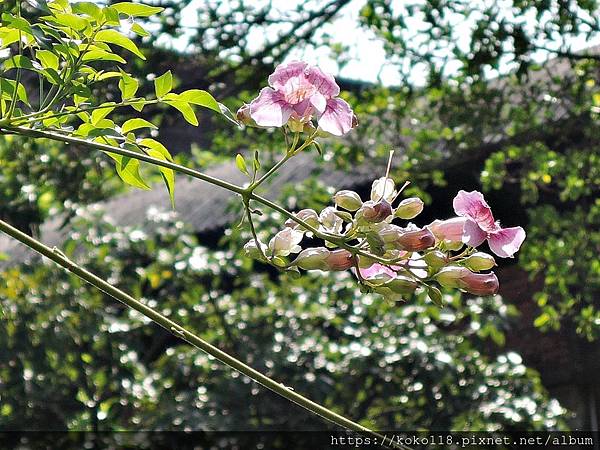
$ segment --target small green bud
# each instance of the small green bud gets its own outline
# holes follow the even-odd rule
[[[394,215],[399,218],[407,220],[415,217],[420,214],[423,210],[424,204],[422,200],[416,197],[411,197],[413,198],[408,198],[402,201],[396,209]]]
[[[319,247],[315,248],[308,248],[301,251],[296,259],[291,263],[305,270],[328,270],[329,268],[327,260],[331,253],[329,250],[323,247]]]
[[[463,259],[463,264],[468,268],[474,271],[478,272],[483,270],[487,270],[493,268],[496,264],[495,260],[491,255],[481,252],[476,252],[464,260]]]
[[[317,213],[312,209],[303,209],[294,214],[299,219],[305,222],[309,225],[315,228],[318,228],[320,224],[319,221],[319,217]],[[286,227],[292,228],[297,229],[295,228],[305,229],[292,219],[288,219],[285,223]]]
[[[291,131],[295,133],[298,132],[298,133],[303,131],[305,127],[305,122],[299,120],[292,117],[288,122],[287,125]]]
[[[443,307],[443,298],[441,293],[439,289],[431,285],[428,289],[428,295],[432,302],[439,307]]]
[[[244,249],[246,256],[251,258],[260,260],[264,260],[263,253],[267,253],[267,246],[261,242],[259,242],[260,248],[257,246],[256,241],[252,239],[244,245]]]
[[[445,266],[448,262],[448,257],[442,252],[438,250],[434,250],[424,255],[423,258],[427,265],[433,269],[437,270]]]
[[[392,292],[402,295],[409,295],[413,294],[417,287],[417,282],[413,279],[402,275],[398,275],[384,285],[393,291]]]
[[[471,273],[467,268],[458,266],[449,266],[441,269],[435,276],[436,281],[441,285],[445,287],[452,288],[461,288],[461,279]]]
[[[358,193],[350,190],[343,190],[336,193],[333,197],[335,204],[349,211],[356,211],[361,207],[363,203]]]

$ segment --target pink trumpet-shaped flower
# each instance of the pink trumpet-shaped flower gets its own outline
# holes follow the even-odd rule
[[[338,97],[340,90],[332,75],[323,72],[318,68],[299,61],[279,65],[268,79],[270,87],[263,88],[258,97],[249,104],[249,116],[260,126],[282,127],[292,118],[304,122],[309,121],[313,115],[316,115],[319,127],[324,131],[339,136],[344,135],[355,126],[356,120],[353,112],[348,103]]]
[[[499,223],[495,221],[489,206],[480,192],[476,191],[468,192],[461,190],[453,200],[453,205],[456,215],[467,218],[467,220],[464,225],[463,234],[463,242],[472,247],[477,247],[487,240],[491,250],[497,255],[501,257],[511,257],[518,251],[526,236],[525,230],[521,227],[502,228]]]

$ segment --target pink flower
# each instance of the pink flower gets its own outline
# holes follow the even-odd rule
[[[250,103],[250,117],[260,126],[282,127],[292,118],[307,123],[315,113],[319,127],[324,131],[339,136],[346,134],[356,123],[354,114],[348,103],[338,97],[340,90],[332,75],[323,72],[318,68],[299,61],[295,61],[285,64],[279,65],[268,79],[270,87],[263,88],[258,97]]]
[[[458,216],[468,218],[464,225],[462,241],[472,247],[477,247],[487,240],[491,250],[497,255],[501,257],[511,257],[518,251],[526,236],[526,234],[522,227],[502,228],[499,223],[495,221],[490,208],[484,199],[483,195],[477,191],[468,192],[461,190],[453,200],[453,207]]]
[[[391,278],[395,278],[397,276],[397,272],[393,269],[399,270],[402,268],[399,266],[393,266],[389,267],[378,263],[374,263],[370,266],[365,268],[359,268],[360,274],[363,278],[368,279],[376,277],[382,275],[386,275]]]
[[[444,220],[436,220],[427,226],[427,227],[433,234],[437,240],[452,242],[462,242],[462,239],[465,222],[468,220],[463,217],[455,217],[455,218]]]

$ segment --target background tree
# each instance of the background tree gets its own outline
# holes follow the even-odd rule
[[[577,34],[593,38],[599,29],[596,2],[512,3],[517,14],[509,17],[493,3],[478,10],[462,2],[426,3],[396,6],[389,2],[365,1],[358,25],[377,34],[405,84],[398,87],[369,86],[368,91],[347,82],[351,100],[362,121],[358,136],[330,147],[329,154],[340,164],[365,163],[386,155],[391,145],[403,149],[393,175],[400,180],[409,177],[426,198],[443,200],[455,186],[487,189],[503,216],[520,223],[526,216],[529,238],[518,264],[546,282],[536,298],[541,309],[536,325],[545,329],[571,325],[590,340],[598,335],[599,266],[596,261],[599,241],[597,130],[599,101],[597,57],[590,52],[576,53],[569,43]],[[233,346],[249,361],[265,361],[265,370],[343,410],[356,409],[361,420],[377,426],[482,429],[495,427],[552,428],[562,425],[560,409],[548,401],[536,374],[525,368],[514,354],[505,354],[489,342],[490,335],[500,344],[512,310],[498,300],[448,298],[447,311],[433,310],[422,298],[405,307],[391,307],[368,297],[364,305],[350,300],[359,294],[344,277],[332,281],[314,277],[297,281],[268,272],[254,273],[255,264],[232,253],[242,239],[235,233],[224,241],[225,250],[201,248],[193,236],[165,218],[155,235],[116,228],[93,219],[97,227],[77,241],[86,249],[76,257],[96,270],[107,271],[106,260],[115,263],[106,274],[149,300],[168,299],[160,307],[224,347]],[[52,416],[52,427],[107,429],[146,424],[160,428],[251,426],[261,429],[310,427],[313,423],[269,398],[272,407],[264,407],[264,392],[206,374],[216,363],[187,350],[116,306],[103,313],[92,313],[104,299],[56,269],[35,265],[9,269],[0,296],[7,325],[3,330],[1,428],[47,423],[48,405],[62,405]],[[251,96],[279,61],[301,46],[328,44],[336,51],[342,47],[318,32],[348,6],[347,2],[314,2],[302,9],[279,10],[269,4],[259,7],[243,2],[199,2],[197,30],[181,26],[180,19],[187,2],[170,2],[156,26],[161,30],[137,41],[155,68],[183,61],[174,72],[180,88],[208,88],[232,109]],[[70,209],[70,200],[87,204],[120,190],[103,157],[75,158],[64,146],[48,147],[4,139],[0,145],[0,183],[1,215],[33,233],[46,216]],[[280,153],[282,137],[267,134],[248,145],[259,133],[235,132],[213,123],[213,130],[200,136],[200,151],[178,156],[191,166],[217,162],[241,149],[263,148]],[[176,36],[188,32],[192,44],[182,54],[156,45],[156,35]],[[163,109],[149,107],[143,117],[181,130]],[[256,49],[252,37],[278,26],[286,27],[280,36],[272,35]],[[565,56],[566,64],[538,67],[539,55]],[[256,400],[243,409],[230,398],[232,388]],[[414,70],[427,68],[428,84],[414,83]],[[410,30],[420,29],[408,17],[419,17],[427,29],[414,39]],[[345,391],[348,376],[355,380],[358,396],[350,398]],[[496,81],[493,76],[513,69],[517,72]],[[471,31],[458,40],[460,22]],[[102,246],[90,236],[107,236]],[[139,92],[151,92],[152,79]],[[193,265],[198,261],[209,261],[201,270]],[[167,126],[160,138],[172,139]],[[232,291],[227,285],[233,278],[238,283]],[[131,64],[131,72],[141,74],[141,68]],[[156,255],[163,246],[174,250]],[[25,392],[34,406],[23,403]],[[386,324],[377,334],[370,328]]]

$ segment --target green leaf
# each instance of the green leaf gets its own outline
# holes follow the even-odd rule
[[[118,26],[120,25],[120,22],[119,13],[115,8],[111,7],[105,7],[102,9],[103,15],[107,23],[107,25]]]
[[[36,71],[30,59],[22,55],[15,55],[5,61],[3,65],[5,70],[9,70],[15,68],[19,68],[34,71]]]
[[[138,36],[145,37],[150,35],[151,34],[142,27],[142,26],[137,23],[134,23],[131,27],[131,31],[137,34]]]
[[[41,71],[44,75],[46,79],[53,84],[57,84],[58,85],[62,84],[62,79],[61,79],[59,74],[58,73],[55,69],[48,68]]]
[[[186,121],[194,126],[198,126],[199,123],[194,111],[189,103],[180,100],[178,94],[169,94],[165,97],[164,102],[169,105],[180,111]]]
[[[163,167],[159,167],[162,176],[170,196],[170,199],[172,207],[175,208],[175,175],[174,170]]]
[[[97,49],[90,51],[86,52],[82,58],[84,62],[93,61],[114,61],[124,64],[127,62],[123,58],[113,53],[103,50]]]
[[[139,49],[135,43],[128,38],[117,31],[113,29],[106,29],[99,31],[96,35],[95,40],[101,42],[112,44],[119,46],[133,53],[137,56],[144,60],[146,59]]]
[[[139,86],[139,82],[133,77],[126,73],[121,70],[121,79],[119,82],[118,86],[121,92],[123,101],[127,100],[134,97],[137,91]]]
[[[248,172],[244,157],[240,154],[237,154],[236,159],[236,164],[239,170],[243,173],[249,176],[249,172]]]
[[[74,13],[80,14],[84,14],[89,16],[99,21],[102,17],[102,9],[94,3],[90,2],[78,2],[72,4],[72,8]]]
[[[162,160],[173,161],[173,159],[170,153],[164,145],[153,139],[147,138],[140,141],[140,146],[146,147],[145,151],[148,155]],[[160,171],[170,196],[172,207],[176,206],[175,205],[174,191],[175,185],[175,172],[171,169],[159,166]]]
[[[54,53],[48,50],[38,50],[35,55],[40,62],[44,68],[49,68],[57,70],[59,66],[59,60],[58,56]]]
[[[139,144],[144,147],[146,147],[152,150],[161,154],[163,158],[161,158],[173,162],[173,158],[167,148],[161,143],[151,138],[145,138],[140,140]]]
[[[149,190],[150,188],[141,177],[139,170],[140,165],[139,160],[108,152],[105,152],[116,161],[116,169],[118,174],[124,182],[132,186],[142,189]]]
[[[52,16],[48,16],[43,18],[49,21],[55,22],[59,25],[68,27],[74,30],[79,31],[83,30],[90,25],[89,24],[88,20],[74,14],[66,13],[57,13]]]
[[[97,81],[103,81],[107,79],[118,77],[121,77],[121,72],[116,72],[112,71],[106,72],[101,71],[97,73],[96,78]]]
[[[136,17],[148,17],[156,14],[162,11],[165,8],[159,7],[155,7],[141,4],[125,2],[121,2],[112,5],[112,7],[120,13],[125,14]]]
[[[154,81],[156,97],[158,98],[162,98],[172,90],[173,84],[173,80],[171,71],[170,70],[165,73],[159,77],[157,77]]]
[[[125,122],[122,126],[122,133],[125,134],[132,131],[142,128],[151,128],[156,129],[157,127],[153,124],[145,119],[139,118],[133,118],[135,119],[130,119]]]
[[[16,81],[3,78],[0,78],[0,97],[11,101],[16,85]],[[17,99],[29,105],[28,100],[27,93],[23,85],[20,82],[17,87]]]
[[[211,94],[206,91],[197,89],[193,89],[182,92],[178,95],[180,99],[192,104],[205,107],[213,110],[221,114],[221,109],[218,102],[214,98]]]
[[[19,41],[19,34],[20,36],[19,30],[10,28],[0,28],[0,49],[4,48],[14,43]]]
[[[91,123],[96,126],[102,120],[115,109],[114,107],[115,103],[111,102],[101,104],[102,108],[95,109],[91,113]]]
[[[29,22],[25,19],[21,17],[17,17],[10,14],[2,14],[2,21],[7,23],[9,27],[14,29],[19,30],[30,35],[33,35],[33,31]]]

